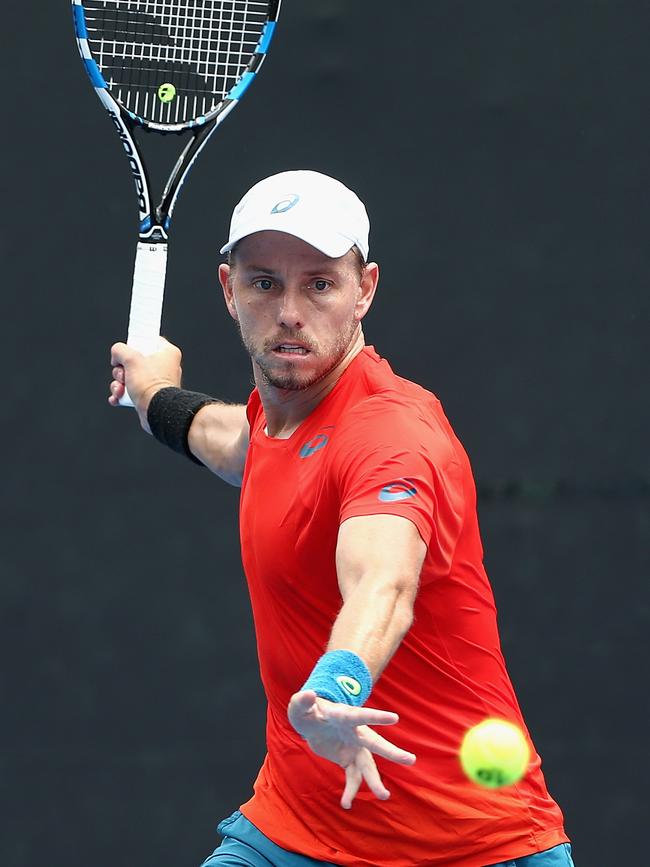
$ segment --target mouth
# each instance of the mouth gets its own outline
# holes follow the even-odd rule
[[[302,344],[294,343],[283,343],[275,346],[272,350],[274,354],[281,355],[285,357],[303,357],[309,354],[310,350]]]

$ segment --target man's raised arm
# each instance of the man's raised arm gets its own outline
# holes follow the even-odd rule
[[[180,348],[163,340],[160,351],[146,357],[124,343],[115,343],[111,349],[112,381],[110,387],[109,404],[116,406],[127,388],[136,409],[142,428],[151,435],[154,418],[149,409],[155,409],[155,420],[160,429],[152,431],[161,441],[201,463],[232,485],[241,485],[248,444],[249,432],[245,406],[223,404],[214,399],[189,392],[179,391],[182,373]]]

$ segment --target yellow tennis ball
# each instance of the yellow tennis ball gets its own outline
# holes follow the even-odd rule
[[[158,96],[160,100],[164,103],[171,102],[175,97],[176,93],[176,89],[174,85],[170,83],[162,83],[158,89]]]
[[[488,788],[499,788],[511,785],[519,781],[525,773],[530,759],[530,749],[521,728],[502,719],[488,718],[468,730],[463,739],[460,750],[460,760],[462,768],[469,779],[481,786]]]

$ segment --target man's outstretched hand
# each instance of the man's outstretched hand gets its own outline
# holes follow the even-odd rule
[[[288,707],[288,718],[293,727],[307,742],[314,753],[335,763],[344,768],[346,780],[340,803],[344,809],[350,809],[363,779],[377,798],[384,800],[390,798],[390,793],[383,784],[375,763],[373,754],[403,765],[412,765],[416,759],[415,755],[399,748],[368,727],[372,725],[392,725],[398,722],[398,715],[391,712],[362,707],[355,707],[329,701],[319,697],[310,689],[293,694]]]

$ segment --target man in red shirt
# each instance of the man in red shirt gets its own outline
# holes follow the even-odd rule
[[[345,865],[349,867],[561,867],[573,864],[560,809],[547,792],[538,756],[530,740],[501,654],[493,596],[483,567],[474,484],[468,459],[434,395],[397,375],[364,340],[361,324],[377,289],[378,265],[368,262],[368,219],[361,201],[341,183],[316,172],[285,172],[255,184],[235,209],[220,278],[227,306],[251,358],[256,386],[246,406],[230,406],[180,387],[180,351],[170,344],[146,358],[122,343],[112,347],[111,405],[116,405],[126,386],[146,432],[241,488],[241,551],[252,603],[262,679],[268,701],[267,754],[251,799],[219,827],[225,840],[205,865]],[[489,716],[513,721],[527,734],[532,757],[523,780],[498,790],[480,788],[463,776],[457,754],[465,731]]]

